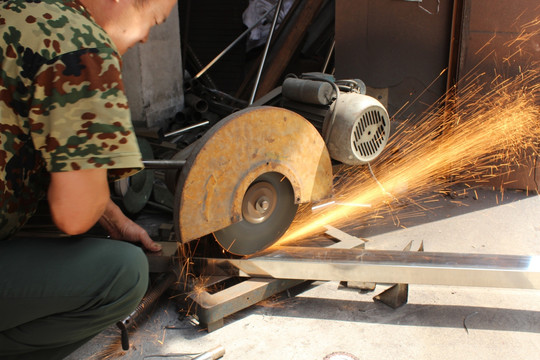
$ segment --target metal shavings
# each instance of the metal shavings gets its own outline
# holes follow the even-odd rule
[[[474,312],[470,314],[465,317],[463,321],[463,325],[465,330],[466,330],[467,334],[469,334],[469,331],[467,327],[466,322],[469,318],[478,314],[478,312]]]

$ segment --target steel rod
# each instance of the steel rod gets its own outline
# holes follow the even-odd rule
[[[187,160],[142,160],[143,164],[146,169],[178,169],[182,168],[185,164]]]
[[[165,134],[164,136],[165,138],[177,135],[193,129],[196,128],[207,125],[211,122],[208,121],[204,121],[193,125],[176,130],[170,132]]]
[[[260,24],[276,6],[275,6],[270,9],[253,25],[246,30],[240,35],[228,46],[219,54],[207,65],[203,69],[197,73],[193,79],[197,79],[205,73],[209,69],[223,56],[243,38],[256,27],[260,25]]]
[[[279,0],[274,16],[272,25],[268,36],[263,54],[263,56],[259,65],[258,71],[256,76],[255,81],[254,87],[249,101],[250,106],[254,101],[260,80],[261,76],[269,49],[273,34],[277,24],[278,17],[282,7],[283,0]]]
[[[322,73],[326,73],[327,71],[328,66],[330,62],[331,58],[335,48],[336,43],[335,40],[332,43],[331,47],[329,51],[322,70]]]
[[[530,289],[540,289],[540,256],[527,256],[447,253],[429,252],[388,251],[353,249],[312,248],[306,247],[275,247],[270,250],[250,258],[236,259],[201,259],[212,264],[241,275],[271,278],[334,281],[355,281],[381,283],[393,283],[487,287]]]

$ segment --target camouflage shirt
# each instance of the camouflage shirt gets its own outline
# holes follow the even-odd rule
[[[141,157],[132,126],[120,71],[121,59],[112,41],[102,28],[96,24],[84,7],[75,0],[0,0],[0,240],[10,236],[35,212],[37,202],[46,192],[49,172],[56,172],[95,168],[107,168],[109,174],[117,177],[128,175],[132,169],[142,168]]]

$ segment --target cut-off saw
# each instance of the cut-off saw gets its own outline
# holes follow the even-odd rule
[[[334,80],[331,76],[316,73],[287,78],[282,85],[243,110],[235,112],[214,124],[199,138],[170,158],[183,166],[179,169],[169,169],[166,174],[167,186],[174,195],[174,223],[177,240],[184,243],[212,234],[223,249],[235,255],[250,255],[271,246],[285,233],[295,217],[299,204],[331,198],[333,181],[332,164],[362,165],[372,161],[383,151],[390,134],[390,119],[384,106],[376,99],[366,95],[366,87],[361,80]]]

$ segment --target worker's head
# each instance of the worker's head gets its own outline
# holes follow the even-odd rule
[[[138,42],[145,42],[152,26],[163,23],[169,15],[177,0],[81,0],[81,2],[88,10],[92,15],[98,24],[102,26],[112,39],[118,50],[122,54]]]

